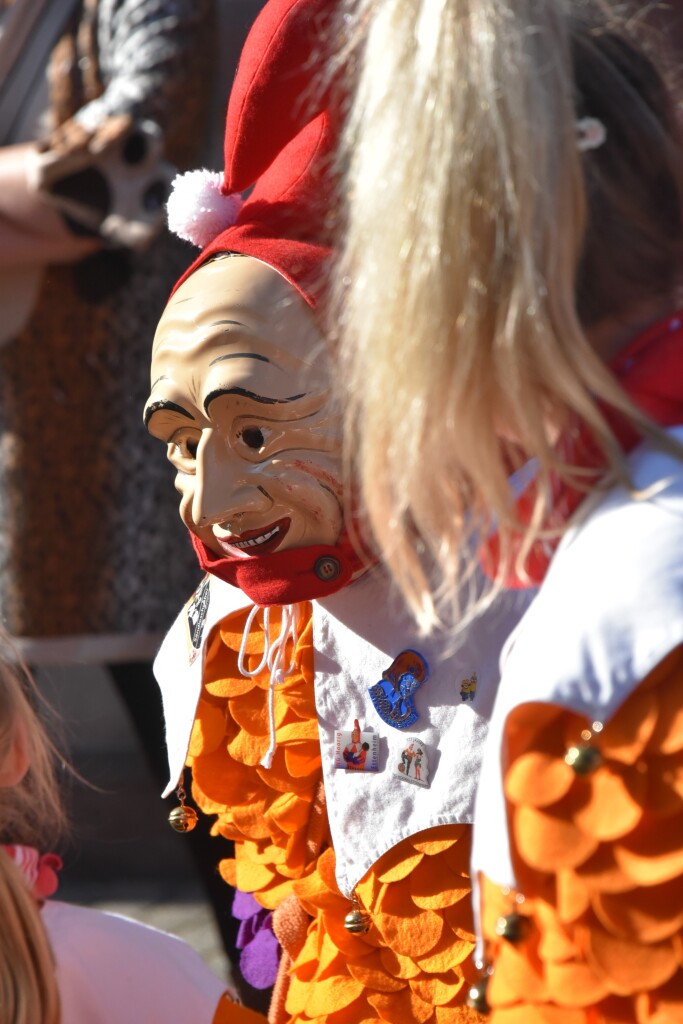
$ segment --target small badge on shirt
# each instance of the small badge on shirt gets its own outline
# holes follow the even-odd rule
[[[210,577],[206,575],[185,607],[185,619],[187,630],[187,634],[189,658],[189,665],[194,662],[202,647],[203,634],[208,612],[210,597]]]
[[[427,747],[418,737],[408,736],[402,747],[397,749],[397,756],[392,771],[402,780],[425,788],[429,788],[429,773]]]
[[[415,692],[429,679],[429,667],[423,656],[415,650],[410,649],[400,652],[388,669],[383,672],[382,679],[369,688],[369,694],[375,709],[384,722],[397,729],[406,729],[412,727],[419,717],[415,707],[414,698]]]
[[[350,771],[378,771],[379,765],[379,739],[378,734],[361,730],[358,720],[354,720],[354,729],[347,731],[336,731],[335,737],[334,768]]]
[[[475,698],[477,687],[477,675],[474,671],[470,677],[462,680],[460,686],[460,694],[462,702],[473,702]]]

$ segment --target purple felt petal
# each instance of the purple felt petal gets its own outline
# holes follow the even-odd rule
[[[255,915],[264,909],[257,902],[252,894],[235,890],[232,908],[232,916],[239,920],[245,920]]]
[[[255,937],[259,930],[258,922],[256,918],[252,918],[248,920],[241,922],[239,926],[236,938],[236,947],[243,950]]]
[[[266,989],[273,985],[276,979],[280,954],[279,943],[270,929],[267,925],[258,933],[254,939],[242,952],[240,958],[240,969],[245,980],[253,987],[257,989]]]

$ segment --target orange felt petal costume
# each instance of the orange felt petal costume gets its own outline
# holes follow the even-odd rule
[[[503,659],[502,680],[480,781],[474,862],[481,888],[481,928],[488,983],[485,990],[493,1024],[668,1024],[683,1018],[683,473],[679,462],[644,444],[631,459],[635,495],[615,486],[562,541],[539,595],[513,636]],[[490,837],[497,829],[498,849],[482,839],[479,823],[488,806]],[[681,441],[683,429],[672,431]]]
[[[275,692],[276,753],[269,771],[258,765],[268,743],[267,712],[269,670],[245,680],[238,668],[238,655],[249,610],[233,613],[214,630],[204,668],[204,683],[187,758],[193,773],[193,795],[203,811],[215,816],[213,832],[235,840],[235,859],[221,862],[221,875],[269,909],[282,908],[284,920],[274,920],[276,933],[281,940],[288,974],[270,1018],[294,1022],[369,1022],[373,1021],[474,1022],[482,1018],[466,1006],[468,983],[475,975],[469,958],[474,946],[469,877],[470,825],[452,825],[429,829],[399,843],[384,855],[355,888],[362,907],[371,915],[372,925],[366,934],[350,934],[343,925],[351,904],[339,891],[324,802],[314,694],[311,605],[305,605],[292,670]],[[247,641],[247,668],[256,668],[264,652],[263,616],[257,618]],[[227,1023],[234,1007],[221,1010]]]
[[[505,778],[517,877],[525,898],[519,903],[514,892],[504,892],[487,881],[484,886],[484,930],[495,968],[487,993],[495,1024],[514,1019],[518,1010],[527,1024],[550,1020],[583,1024],[636,1024],[683,1019],[683,774],[680,767],[683,727],[680,714],[670,716],[671,705],[680,705],[683,688],[683,649],[678,648],[644,681],[595,739],[603,759],[594,771],[582,776],[569,769],[569,785],[558,797],[556,777],[562,774],[568,742],[578,742],[591,723],[563,709],[533,706],[522,707],[526,751],[513,756]],[[514,944],[497,935],[500,920],[515,912],[523,918],[522,939]],[[534,759],[547,766],[526,791],[520,785],[521,774]],[[520,722],[512,715],[508,725],[518,747]],[[527,855],[542,843],[543,858]]]

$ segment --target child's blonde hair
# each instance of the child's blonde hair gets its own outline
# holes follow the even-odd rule
[[[23,779],[15,785],[0,788],[0,843],[34,846],[44,853],[64,831],[65,819],[56,776],[57,753],[41,724],[38,713],[41,699],[29,674],[12,656],[13,652],[5,635],[0,633],[0,766],[5,762],[20,728],[27,750],[29,768]],[[59,1024],[59,1003],[53,957],[36,902],[19,870],[4,851],[0,848],[0,1019],[3,1024]]]
[[[547,527],[553,476],[587,490],[596,484],[596,476],[560,460],[554,442],[569,425],[582,422],[602,447],[610,472],[627,483],[626,461],[597,403],[618,409],[645,435],[673,445],[630,403],[585,332],[609,318],[656,314],[670,302],[681,271],[681,159],[672,88],[627,26],[600,0],[348,0],[344,24],[356,29],[356,74],[343,150],[348,218],[340,256],[334,321],[339,327],[349,449],[371,529],[386,560],[425,626],[437,618],[439,596],[457,609],[463,580],[474,566],[471,544],[496,527],[502,552],[497,584],[515,559],[513,536],[524,530],[518,568]],[[537,491],[530,524],[518,524],[509,475],[532,457],[537,461]],[[583,153],[578,147],[577,120],[598,118],[608,131],[604,146]]]

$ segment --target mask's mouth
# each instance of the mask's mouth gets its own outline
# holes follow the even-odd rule
[[[254,557],[274,552],[281,545],[291,526],[291,520],[288,516],[267,526],[245,532],[239,535],[230,535],[226,537],[214,537],[216,543],[227,557]]]

